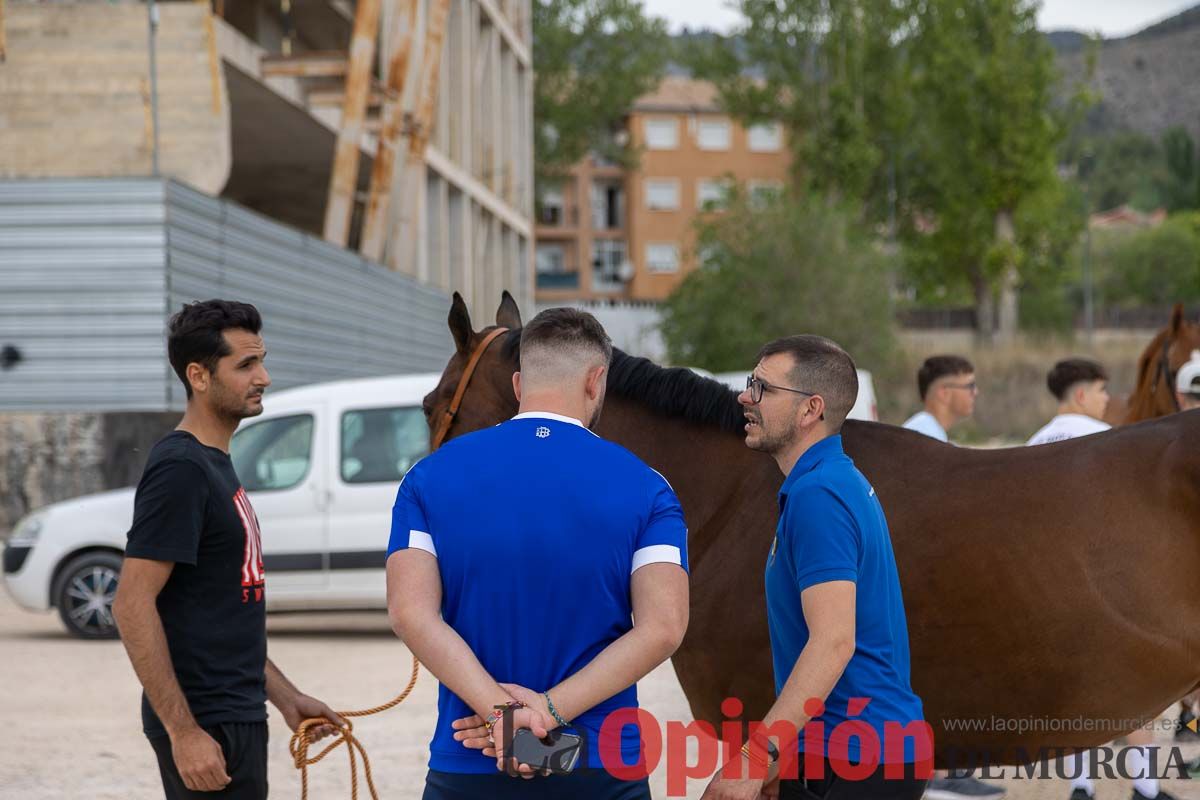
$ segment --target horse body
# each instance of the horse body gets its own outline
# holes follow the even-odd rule
[[[1200,531],[1200,414],[1185,414],[1038,448],[963,450],[893,426],[849,421],[842,432],[847,452],[874,486],[887,515],[909,619],[913,683],[934,729],[938,764],[959,763],[964,754],[996,764],[1029,762],[1044,748],[1097,746],[1131,730],[1200,684]],[[762,576],[778,516],[777,492],[783,478],[773,459],[744,447],[735,396],[717,383],[620,354],[610,375],[609,396],[596,433],[628,448],[671,481],[688,520],[692,607],[689,631],[672,662],[695,717],[719,725],[721,700],[731,696],[743,700],[746,719],[760,719],[775,698]],[[517,410],[510,383],[517,359],[511,342],[483,357],[452,430],[452,436],[501,422]],[[440,385],[425,401],[431,420],[449,404],[471,350],[480,340],[467,323]]]

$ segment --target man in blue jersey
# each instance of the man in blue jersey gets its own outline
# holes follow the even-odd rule
[[[512,377],[520,412],[509,422],[453,439],[409,470],[397,492],[387,566],[389,612],[396,632],[440,682],[437,725],[432,741],[424,800],[524,797],[650,799],[648,781],[620,781],[601,766],[638,763],[641,748],[637,728],[627,725],[603,753],[600,731],[609,713],[637,705],[636,682],[671,655],[681,642],[688,620],[687,532],[679,502],[665,479],[626,450],[591,433],[603,405],[612,344],[595,317],[573,308],[542,311],[520,333],[520,371]],[[558,726],[583,737],[587,747],[573,773],[515,781],[504,750],[512,725],[542,735]],[[486,721],[496,757],[479,752],[487,743],[475,726]]]
[[[745,407],[747,447],[773,455],[786,477],[779,493],[780,520],[764,573],[777,700],[763,720],[764,726],[795,731],[812,721],[820,735],[776,743],[754,736],[742,752],[741,776],[762,775],[762,767],[770,767],[767,777],[727,778],[719,771],[703,798],[758,799],[794,752],[805,751],[798,779],[784,779],[777,789],[780,798],[917,800],[926,786],[913,762],[932,757],[921,702],[910,685],[908,634],[898,574],[884,513],[873,489],[843,450],[840,429],[859,391],[854,362],[844,350],[828,339],[804,334],[767,343],[739,401]],[[846,765],[873,761],[875,765],[855,780],[848,779]],[[821,753],[806,752],[815,744]]]

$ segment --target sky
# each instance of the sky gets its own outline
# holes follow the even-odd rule
[[[1039,18],[1040,27],[1044,30],[1073,29],[1088,32],[1099,31],[1106,37],[1118,37],[1133,33],[1147,26],[1197,4],[1200,0],[1043,0]],[[672,31],[677,31],[685,25],[693,29],[707,27],[726,32],[737,24],[739,17],[732,9],[733,0],[643,0],[645,7],[650,14],[666,18]]]

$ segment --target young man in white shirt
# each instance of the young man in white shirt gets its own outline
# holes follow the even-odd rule
[[[1047,386],[1059,402],[1057,414],[1028,440],[1027,445],[1040,445],[1074,438],[1108,430],[1112,427],[1102,420],[1110,399],[1107,389],[1108,376],[1101,364],[1088,359],[1073,358],[1058,362],[1047,375]]]
[[[1200,408],[1200,350],[1193,350],[1189,361],[1181,366],[1177,374],[1176,385],[1176,397],[1179,409],[1185,411]]]
[[[973,414],[975,402],[978,392],[973,364],[964,357],[955,355],[938,355],[926,358],[918,372],[918,389],[924,408],[905,421],[903,427],[944,442],[948,442],[947,430]],[[982,781],[972,775],[938,770],[928,783],[925,794],[926,800],[1000,800],[1007,791],[1002,787]]]
[[[927,358],[918,372],[918,389],[924,408],[903,423],[903,427],[913,430],[944,442],[948,441],[947,431],[954,425],[972,415],[978,391],[973,365],[964,357],[953,355],[940,355]]]
[[[1107,373],[1099,363],[1088,359],[1074,358],[1058,362],[1047,375],[1047,386],[1059,402],[1057,415],[1030,438],[1026,445],[1041,445],[1075,438],[1109,430],[1111,426],[1101,421],[1109,401]],[[1125,741],[1129,748],[1126,762],[1132,775],[1136,775],[1131,800],[1175,800],[1170,794],[1162,791],[1156,777],[1151,773],[1147,747],[1154,742],[1150,730],[1143,728],[1126,735]],[[1089,762],[1084,753],[1077,753],[1070,773],[1077,776],[1073,779],[1070,800],[1091,800],[1095,795],[1095,783],[1085,770]]]

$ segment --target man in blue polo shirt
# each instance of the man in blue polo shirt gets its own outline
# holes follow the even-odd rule
[[[818,336],[792,336],[766,344],[739,400],[745,408],[747,446],[773,455],[786,477],[779,494],[780,518],[766,565],[765,582],[777,699],[762,723],[800,729],[809,722],[820,724],[819,754],[805,753],[800,766],[801,778],[780,781],[779,798],[867,799],[917,800],[925,788],[913,762],[931,758],[932,741],[923,722],[922,704],[910,685],[908,633],[897,570],[883,510],[871,486],[843,450],[840,429],[857,396],[857,373],[851,357],[834,342]],[[755,775],[750,765],[770,766],[769,781],[778,776],[780,752],[807,751],[806,738],[769,744],[752,736],[743,753],[742,775]],[[763,789],[763,778],[726,779],[718,772],[703,798],[756,798]],[[846,766],[874,761],[874,766],[852,780]],[[863,743],[861,722],[866,724],[875,746]],[[812,699],[822,701],[824,710],[813,717]],[[861,721],[855,734],[852,725],[840,726],[848,720]]]
[[[681,642],[688,619],[687,532],[678,500],[667,481],[629,452],[591,433],[603,405],[612,345],[600,324],[586,312],[562,308],[541,312],[520,333],[520,370],[512,380],[520,412],[509,422],[451,440],[408,472],[397,492],[387,566],[389,611],[396,632],[440,682],[437,726],[433,737],[424,799],[557,797],[649,800],[648,782],[621,782],[600,765],[637,764],[641,750],[637,727],[624,727],[618,745],[602,753],[600,730],[610,712],[637,706],[636,681],[669,657]],[[529,728],[538,735],[560,726],[583,737],[587,747],[574,773],[518,781],[503,772],[506,719],[496,709],[522,702],[511,714],[513,729]],[[489,757],[476,750],[487,742],[454,721],[474,716],[487,722],[500,757]],[[460,357],[467,358],[478,335],[460,341]]]

